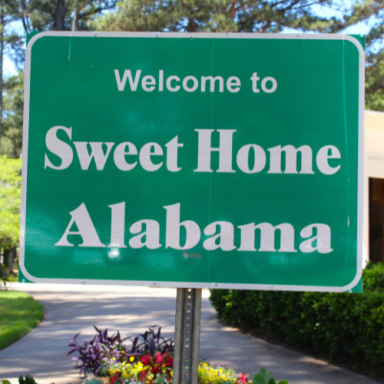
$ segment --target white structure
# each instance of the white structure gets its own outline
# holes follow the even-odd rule
[[[380,262],[384,263],[384,171],[384,112],[365,111],[365,143],[364,166],[364,234],[363,232],[364,248],[363,253],[364,263],[370,260],[374,262]]]

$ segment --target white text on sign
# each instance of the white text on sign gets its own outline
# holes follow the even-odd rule
[[[50,129],[46,136],[46,146],[49,151],[59,157],[61,161],[55,165],[50,159],[49,155],[45,154],[44,168],[50,168],[56,170],[65,170],[72,164],[75,152],[78,158],[81,169],[87,171],[90,167],[93,159],[98,171],[103,171],[108,158],[113,155],[113,162],[120,171],[130,171],[140,164],[145,171],[152,172],[159,170],[164,164],[169,172],[178,172],[182,170],[182,165],[178,161],[178,154],[184,144],[179,142],[178,135],[169,141],[164,148],[156,142],[150,142],[142,146],[140,150],[131,142],[116,143],[112,142],[99,142],[73,141],[75,149],[69,144],[59,139],[57,135],[58,131],[64,131],[72,141],[72,129],[61,126],[55,126]],[[257,144],[247,144],[243,146],[234,155],[233,142],[233,136],[237,130],[223,129],[218,129],[216,133],[214,129],[196,129],[198,143],[197,166],[194,172],[236,173],[233,162],[235,156],[238,169],[242,172],[249,174],[259,173],[265,169],[267,162],[267,155],[265,150]],[[308,145],[303,145],[297,148],[292,145],[277,145],[267,149],[269,153],[269,167],[267,174],[314,174],[314,163],[316,163],[318,170],[325,175],[333,175],[340,169],[340,165],[330,165],[329,160],[342,158],[340,152],[334,145],[326,145],[319,149],[314,162],[312,148]],[[217,170],[212,170],[211,161],[216,151],[219,157],[219,166]],[[219,147],[212,147],[211,142],[213,134],[219,135]],[[298,169],[298,154],[301,155],[300,171]],[[253,165],[248,164],[252,152],[253,154]],[[285,157],[285,169],[283,170],[282,163],[283,153]]]

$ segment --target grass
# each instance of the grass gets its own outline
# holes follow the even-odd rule
[[[7,281],[12,282],[18,282],[18,278],[16,277],[8,277]],[[0,279],[0,282],[3,282],[3,279]]]
[[[36,301],[29,295],[22,292],[0,290],[0,306],[1,310],[0,321],[0,350],[5,348],[21,338],[28,333],[40,323],[44,315],[43,305]]]

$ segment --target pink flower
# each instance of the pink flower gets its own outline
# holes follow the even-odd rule
[[[238,379],[240,383],[248,384],[248,376],[245,372],[244,374],[239,374]]]
[[[163,358],[160,352],[157,352],[155,356],[155,363],[158,364],[162,362],[163,360]]]

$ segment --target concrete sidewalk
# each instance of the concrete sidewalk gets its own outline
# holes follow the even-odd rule
[[[65,384],[78,381],[79,377],[71,357],[65,357],[69,350],[68,343],[76,333],[82,332],[77,341],[89,340],[95,333],[93,325],[102,328],[108,328],[112,333],[119,330],[123,337],[135,335],[144,331],[151,325],[161,325],[165,337],[173,337],[174,325],[176,289],[169,289],[109,286],[77,286],[71,285],[25,284],[13,283],[11,289],[27,292],[44,305],[46,313],[41,324],[22,339],[0,352],[0,379],[11,379],[12,384],[16,384],[18,375],[32,374],[39,384]],[[220,325],[217,320],[216,314],[209,301],[209,291],[203,290],[201,341],[200,356],[210,361],[228,365],[248,373],[252,378],[263,366],[272,371],[278,380],[288,379],[291,384],[374,384],[378,382],[365,377],[306,356],[302,354],[244,335],[231,328]]]

